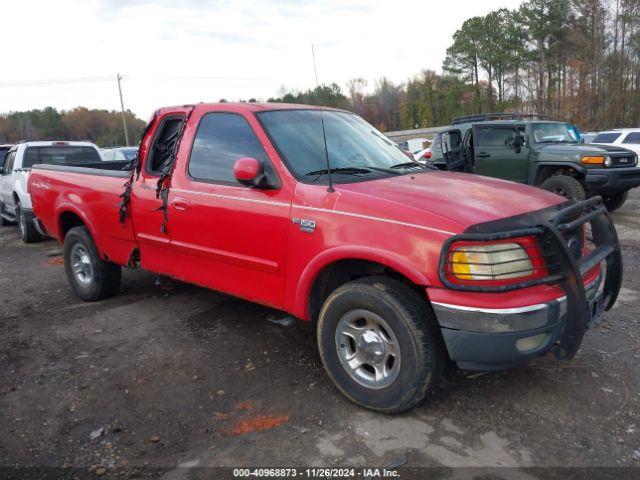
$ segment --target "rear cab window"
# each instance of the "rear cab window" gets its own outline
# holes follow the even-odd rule
[[[77,164],[97,162],[102,161],[96,149],[84,146],[38,146],[36,147],[27,147],[26,150],[23,163],[23,168],[29,168],[37,164],[52,164],[56,165]]]
[[[591,143],[605,143],[603,144],[611,143],[615,142],[621,135],[621,133],[617,132],[612,132],[608,133],[603,133],[599,134],[593,139]]]

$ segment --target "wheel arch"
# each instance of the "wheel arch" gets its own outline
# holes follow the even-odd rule
[[[574,162],[541,162],[536,164],[535,168],[531,175],[530,183],[535,186],[539,186],[546,180],[559,172],[562,174],[574,177],[582,178],[587,170],[584,167]]]
[[[70,229],[79,226],[86,226],[95,242],[95,230],[92,224],[80,210],[67,205],[61,207],[58,211],[57,219],[58,239],[62,242]]]
[[[383,275],[401,280],[417,290],[421,290],[420,295],[425,296],[424,288],[431,284],[424,273],[398,255],[370,248],[364,248],[356,246],[347,246],[334,248],[323,252],[312,260],[303,271],[298,282],[294,299],[294,306],[293,310],[298,317],[307,320],[315,319],[324,300],[335,288],[358,277],[377,275]]]

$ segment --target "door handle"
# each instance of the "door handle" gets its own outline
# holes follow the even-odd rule
[[[171,203],[172,208],[178,211],[185,211],[189,209],[190,203],[187,199],[180,197],[176,197]]]
[[[481,152],[476,155],[476,158],[489,158],[490,156],[490,154],[485,152]]]

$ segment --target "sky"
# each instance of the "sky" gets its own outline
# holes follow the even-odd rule
[[[453,35],[465,19],[502,7],[516,8],[522,0],[452,0],[448,1],[362,0],[326,0],[321,2],[285,0],[199,0],[69,0],[43,1],[22,0],[2,2],[3,19],[25,19],[3,22],[2,75],[0,79],[0,112],[24,110],[49,106],[67,110],[79,106],[116,110],[120,108],[116,75],[121,73],[125,107],[146,120],[156,108],[169,105],[255,98],[264,100],[277,95],[281,88],[304,90],[315,86],[311,47],[313,43],[320,83],[337,82],[344,90],[347,79],[364,77],[372,88],[375,80],[384,76],[398,84],[426,69],[441,71],[442,62]]]

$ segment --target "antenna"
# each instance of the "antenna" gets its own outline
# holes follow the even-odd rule
[[[333,187],[329,157],[327,143],[326,134],[323,116],[323,111],[321,103],[319,106],[320,112],[325,154],[326,166],[328,178],[328,187],[327,192],[332,193],[336,190]],[[312,43],[311,47],[312,51],[312,56],[314,67],[315,77],[317,87],[319,91],[319,84],[318,79],[317,68],[315,58],[314,46]]]

